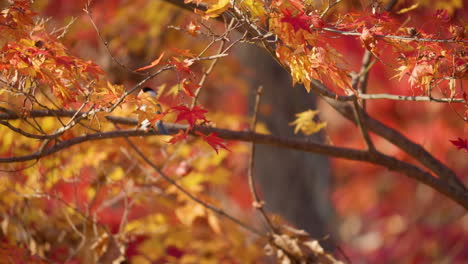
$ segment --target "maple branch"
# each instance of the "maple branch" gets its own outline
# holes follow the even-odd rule
[[[360,94],[358,95],[359,99],[367,100],[380,99],[384,99],[402,101],[426,102],[448,103],[466,103],[466,101],[462,98],[435,98],[431,96],[406,96],[402,95],[384,94]]]
[[[209,74],[211,73],[218,61],[218,59],[213,59],[215,60],[212,60],[210,65],[208,69],[204,72],[198,84],[199,86],[195,92],[192,102],[191,107],[192,108],[196,105],[198,98],[202,88]],[[223,52],[224,47],[226,43],[226,40],[222,39],[221,45],[219,47],[217,54],[219,54]]]
[[[363,113],[362,120],[366,125],[369,130],[381,136],[394,145],[397,146],[417,160],[426,167],[431,170],[448,183],[453,188],[458,190],[458,192],[467,192],[467,190],[463,183],[458,179],[455,173],[441,162],[435,158],[420,145],[411,141],[399,132],[370,117],[367,113]],[[321,95],[324,100],[344,117],[356,124],[359,122],[355,119],[353,108],[348,103],[335,100],[333,96],[329,96],[332,92],[317,80],[313,80],[311,88],[320,95]]]
[[[353,77],[352,82],[352,86],[354,90],[360,93],[366,93],[369,73],[373,63],[371,63],[372,51],[366,50],[363,56],[361,69],[358,75]],[[365,113],[366,109],[366,102],[364,99],[362,102],[362,108],[359,104],[359,99],[355,98],[353,102],[356,124],[358,126],[370,152],[374,152],[376,150],[374,145],[369,135],[366,125],[362,120],[363,113]]]
[[[330,0],[328,0],[328,4],[325,10],[321,13],[320,17],[322,18],[328,13],[330,9],[334,7],[334,6],[342,1],[343,0],[336,0],[332,3],[330,3]]]
[[[436,39],[426,38],[410,37],[406,36],[390,35],[384,35],[376,34],[373,36],[380,38],[386,38],[404,40],[420,42],[433,42],[454,43],[468,43],[468,40],[464,40],[444,39]],[[322,30],[331,32],[336,33],[347,36],[360,36],[363,34],[362,33],[350,31],[345,31],[339,30],[335,28],[324,27],[318,30]],[[319,29],[314,29],[317,30]]]
[[[400,101],[428,102],[447,103],[460,103],[464,104],[468,102],[462,98],[435,98],[431,96],[407,96],[403,95],[383,94],[362,94],[358,93],[357,95],[339,95],[335,93],[329,89],[318,80],[312,80],[312,84],[319,90],[315,90],[321,95],[330,98],[334,100],[346,102],[351,101],[355,101],[356,97],[361,100],[367,100],[384,99]]]
[[[0,124],[1,124],[7,127],[11,130],[26,137],[36,139],[50,139],[55,137],[52,135],[43,135],[33,134],[25,131],[12,125],[8,122],[6,121],[0,120]]]
[[[420,42],[432,42],[455,43],[468,43],[468,40],[441,39],[422,38],[414,37],[403,36],[393,35],[382,35],[376,34],[375,37],[384,38],[390,38],[404,40]],[[196,5],[192,3],[185,4],[183,0],[163,0],[173,4],[186,10],[192,11],[196,9],[199,9],[206,12],[206,7],[202,5]],[[337,33],[342,35],[357,36],[361,36],[363,33],[348,31],[344,31],[334,28],[326,27],[318,29],[310,28],[313,30],[322,30]],[[242,17],[240,10],[235,6],[233,6],[226,11],[226,13],[233,15],[240,20],[248,21],[248,18]],[[247,30],[251,33],[255,31],[256,26],[251,23],[246,23],[249,27]],[[254,36],[261,37],[262,34],[253,34]],[[390,8],[394,3],[389,3]],[[339,0],[334,3],[338,3],[342,0]],[[214,19],[220,19],[220,16]]]
[[[114,104],[109,107],[94,108],[93,106],[89,111],[83,112],[80,111],[86,106],[86,102],[82,104],[80,108],[76,111],[54,110],[47,109],[43,110],[32,110],[32,114],[27,117],[33,117],[50,116],[51,113],[56,117],[63,116],[72,117],[69,121],[51,134],[47,134],[41,129],[37,129],[44,134],[42,135],[32,134],[15,127],[2,120],[9,120],[22,118],[21,116],[8,109],[2,107],[0,110],[5,113],[0,113],[0,124],[1,124],[22,135],[30,138],[51,140],[58,137],[78,124],[84,119],[94,115],[100,112],[105,112],[110,113],[122,103],[128,95],[139,89],[148,81],[161,73],[174,67],[171,65],[166,65],[155,72],[151,74],[127,91],[123,93],[119,99]],[[194,58],[193,61],[205,59],[206,58]],[[45,141],[44,148],[49,141]],[[217,57],[213,59],[219,58]]]
[[[358,75],[353,77],[352,82],[352,86],[354,90],[359,92],[359,94],[363,94],[367,93],[367,86],[369,73],[371,68],[375,62],[377,60],[375,60],[371,62],[372,55],[372,51],[366,50],[363,56],[361,69]],[[362,107],[365,111],[366,107],[366,101],[362,101]]]
[[[353,101],[355,120],[356,120],[356,124],[360,130],[363,138],[367,145],[369,152],[375,152],[376,150],[374,145],[370,137],[366,126],[367,126],[363,121],[363,115],[365,114],[365,110],[359,104],[358,100],[356,99],[357,100]]]
[[[331,146],[315,142],[308,138],[295,138],[261,134],[250,132],[236,131],[204,126],[196,126],[189,132],[193,135],[198,136],[194,133],[199,132],[204,134],[217,133],[219,137],[228,140],[236,140],[299,150],[307,152],[313,153],[351,160],[367,162],[383,166],[391,170],[400,172],[412,178],[433,188],[456,202],[468,210],[468,192],[462,183],[461,187],[457,184],[433,177],[429,172],[424,171],[416,166],[378,152],[371,152],[349,148]],[[39,159],[75,145],[89,141],[124,137],[147,136],[159,135],[157,131],[152,130],[148,131],[129,129],[130,130],[109,131],[83,135],[60,142],[50,147],[38,152],[23,156],[8,157],[0,158],[0,163],[6,163],[21,162]],[[386,136],[391,135],[398,138],[397,147],[401,140],[407,141],[402,148],[407,149],[412,152],[419,151],[414,157],[420,159],[443,174],[442,178],[450,178],[447,173],[453,173],[441,163],[427,153],[423,148],[403,137],[403,139],[397,137],[398,133],[365,115],[364,120],[368,125],[369,129],[373,130],[377,134],[381,133]],[[113,122],[130,125],[135,125],[139,123],[136,119],[109,116],[108,119]],[[172,124],[164,124],[171,135],[187,129],[188,125]],[[422,160],[419,155],[423,156]]]

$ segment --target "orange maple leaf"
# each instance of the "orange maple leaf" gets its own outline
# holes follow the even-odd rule
[[[179,132],[171,137],[171,138],[168,142],[168,143],[173,144],[177,143],[178,142],[186,139],[187,137],[187,133],[182,130],[179,130]]]
[[[141,71],[152,68],[159,64],[165,53],[164,51],[159,57],[148,65],[137,69],[134,71]]]
[[[199,87],[200,89],[201,85],[196,84],[192,82],[189,80],[184,80],[183,83],[183,88],[185,92],[188,96],[194,97],[195,95],[193,91],[196,91]]]

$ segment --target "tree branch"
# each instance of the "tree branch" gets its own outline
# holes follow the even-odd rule
[[[333,157],[366,162],[380,165],[394,171],[400,172],[420,182],[430,186],[441,193],[455,201],[466,209],[468,209],[468,193],[464,187],[448,183],[444,180],[433,177],[430,173],[424,171],[418,167],[378,152],[371,152],[348,148],[336,147],[314,142],[308,138],[284,137],[240,131],[235,131],[205,126],[196,126],[189,132],[196,137],[196,132],[200,132],[204,134],[217,133],[219,137],[228,140],[236,140],[299,150]],[[47,149],[29,155],[13,157],[8,157],[0,158],[0,163],[6,163],[21,162],[38,159],[53,154],[62,150],[78,144],[90,141],[114,138],[158,135],[158,132],[153,130],[147,131],[141,130],[129,129],[127,130],[112,131],[88,134],[60,142]],[[122,124],[131,125],[137,125],[137,119],[116,117],[107,117],[110,121]],[[366,116],[364,120],[367,122],[369,128],[377,131],[390,129],[385,127],[379,127],[380,123]],[[177,124],[166,124],[165,126],[170,134],[174,134],[181,130],[185,130],[189,126]],[[412,151],[419,146],[419,150],[426,152],[421,147],[408,140],[407,147]],[[435,162],[431,165],[436,168],[444,166],[433,158]],[[445,173],[452,172],[448,169],[444,172],[443,167],[438,169]],[[422,152],[417,155],[424,155]],[[425,157],[424,161],[429,158]]]
[[[456,189],[460,192],[467,192],[467,190],[463,183],[459,180],[453,171],[447,167],[441,162],[435,158],[420,145],[411,141],[399,132],[370,117],[367,113],[362,113],[362,120],[366,125],[367,129],[381,136],[413,157],[444,180],[455,189]],[[358,121],[356,120],[352,106],[345,102],[332,99],[334,96],[329,96],[332,92],[317,80],[312,81],[312,89],[322,96],[324,100],[344,117],[356,124]]]

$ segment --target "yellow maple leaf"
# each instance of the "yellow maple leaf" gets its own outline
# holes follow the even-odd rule
[[[259,18],[264,24],[266,17],[267,13],[264,7],[264,2],[261,0],[243,0],[240,4],[242,8],[244,8],[248,10],[252,17],[257,18]]]
[[[318,122],[314,121],[314,117],[318,114],[319,110],[310,110],[309,108],[309,110],[296,114],[296,120],[290,123],[291,126],[295,126],[294,133],[297,134],[300,130],[303,134],[308,135],[310,135],[315,133],[319,131],[323,128],[326,127],[326,122]]]
[[[211,18],[219,16],[219,15],[225,11],[231,6],[230,4],[230,0],[219,0],[218,2],[210,6],[210,7],[204,14],[205,17],[209,17]]]

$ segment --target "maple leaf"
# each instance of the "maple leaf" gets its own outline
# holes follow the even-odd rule
[[[167,113],[167,111],[164,111],[166,112],[156,114],[154,117],[149,120],[149,121],[151,124],[155,124],[156,122],[161,120]]]
[[[200,25],[195,22],[191,21],[190,22],[185,28],[189,34],[193,36],[197,36],[199,33]]]
[[[55,59],[56,63],[65,67],[66,69],[70,70],[73,68],[71,67],[76,67],[76,64],[73,58],[66,56],[56,56]]]
[[[259,18],[264,24],[266,20],[267,11],[266,11],[264,6],[264,2],[260,0],[245,0],[240,2],[240,6],[245,9],[248,10],[252,17]]]
[[[197,131],[196,134],[202,137],[204,141],[208,143],[216,152],[217,154],[219,148],[222,148],[229,151],[229,150],[226,146],[226,145],[225,141],[217,136],[217,133],[214,133],[214,132],[207,135],[202,134],[202,133]]]
[[[456,146],[458,150],[464,149],[463,150],[466,152],[468,152],[468,141],[467,139],[463,139],[459,137],[457,140],[449,140],[452,144]]]
[[[435,13],[435,18],[441,21],[446,23],[450,21],[453,18],[448,14],[448,10],[444,9],[437,9]]]
[[[465,36],[465,31],[464,27],[457,25],[450,25],[449,30],[453,37],[452,38],[452,39],[457,41],[462,40]]]
[[[153,61],[148,65],[137,69],[134,71],[141,71],[152,68],[159,64],[165,53],[164,51],[158,58]]]
[[[188,49],[180,49],[173,47],[171,47],[170,50],[178,55],[186,57],[194,57],[195,55]]]
[[[195,91],[202,86],[201,85],[195,84],[189,80],[184,80],[183,83],[183,88],[185,92],[188,96],[194,97],[196,95],[192,92]]]
[[[374,35],[374,32],[366,28],[363,28],[362,33],[360,37],[361,40],[366,49],[370,51],[374,54],[377,55],[376,51],[377,41]]]
[[[320,29],[324,27],[325,26],[325,22],[320,16],[320,15],[314,12],[309,15],[310,22],[314,28]]]
[[[123,93],[124,91],[124,86],[122,85],[114,85],[109,82],[108,81],[106,86],[104,86],[98,87],[94,92],[93,97],[97,102],[98,100],[100,105],[103,105],[107,103],[113,103],[117,101]]]
[[[178,142],[186,139],[187,137],[187,133],[182,130],[179,130],[179,132],[171,137],[171,138],[168,142],[168,143],[173,144],[177,143]]]
[[[313,118],[317,115],[319,111],[308,110],[303,112],[296,114],[296,120],[290,123],[291,126],[295,126],[294,133],[297,134],[300,130],[303,134],[307,135],[310,135],[319,131],[326,126],[326,122],[321,122],[319,123],[314,121]]]
[[[197,120],[202,120],[207,122],[208,121],[205,116],[205,115],[208,111],[204,109],[199,106],[196,106],[191,109],[183,105],[181,105],[170,108],[178,112],[177,116],[176,121],[177,122],[184,120],[186,120],[189,124],[191,129],[194,126]]]
[[[303,11],[305,9],[304,2],[300,0],[289,0],[288,2],[294,7],[298,10],[301,11]]]
[[[303,12],[300,13],[294,16],[290,10],[286,8],[285,10],[281,10],[284,16],[281,20],[281,22],[283,22],[288,23],[292,25],[295,32],[296,32],[300,29],[302,29],[306,31],[311,32],[310,25],[309,27],[309,22],[311,18],[308,16]]]
[[[231,6],[230,4],[230,0],[219,0],[218,2],[210,6],[209,8],[204,14],[205,17],[213,18],[218,16],[225,11]]]
[[[171,57],[171,59],[170,64],[174,65],[179,72],[184,73],[190,75],[192,72],[189,67],[193,64],[193,61],[186,59],[181,62],[180,61],[180,60],[175,57]]]
[[[425,85],[429,85],[431,81],[433,78],[434,73],[434,69],[433,65],[428,62],[427,60],[423,60],[416,65],[411,73],[409,80],[409,82],[412,87],[416,87],[419,86],[424,87]]]

